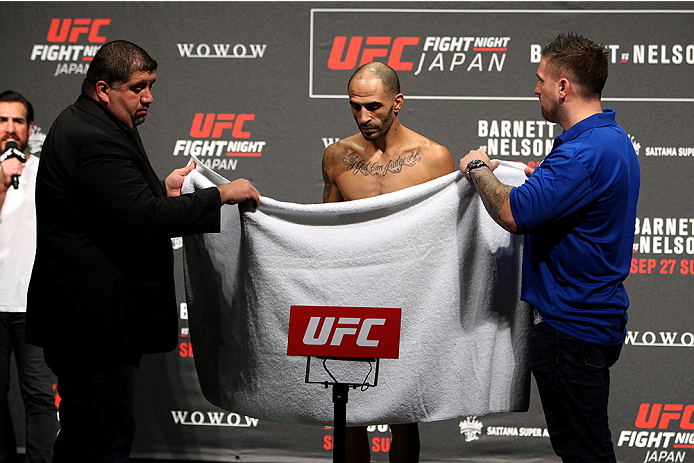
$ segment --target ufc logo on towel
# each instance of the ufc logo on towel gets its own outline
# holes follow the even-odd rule
[[[328,306],[291,306],[287,354],[295,356],[308,356],[360,358],[398,358],[401,321],[401,308],[334,307]]]

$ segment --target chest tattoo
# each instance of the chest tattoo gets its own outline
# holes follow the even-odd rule
[[[360,173],[365,176],[384,176],[389,173],[396,174],[401,172],[404,167],[414,167],[421,159],[417,151],[414,151],[407,156],[399,156],[396,160],[391,160],[384,164],[373,161],[366,161],[359,158],[351,153],[343,159],[343,164],[347,166],[347,172],[351,171],[354,176]]]

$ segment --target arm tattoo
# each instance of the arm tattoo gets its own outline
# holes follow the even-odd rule
[[[500,216],[501,209],[504,203],[509,200],[511,191],[513,187],[504,184],[499,181],[489,168],[482,168],[472,170],[469,174],[488,212],[495,221],[503,227]]]
[[[323,201],[324,203],[329,201],[330,196],[332,189],[332,183],[328,174],[325,159],[325,157],[322,162],[322,172],[324,183]]]
[[[401,172],[404,167],[411,167],[417,164],[422,159],[416,150],[405,156],[400,156],[394,160],[389,160],[386,164],[382,164],[372,161],[361,160],[353,153],[348,154],[343,160],[343,164],[347,166],[347,172],[352,171],[353,175],[360,173],[366,176],[384,176],[390,173],[396,174]]]

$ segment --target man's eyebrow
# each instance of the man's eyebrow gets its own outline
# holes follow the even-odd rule
[[[147,85],[152,84],[156,82],[156,79],[151,80],[147,79],[143,79],[137,81],[132,84],[134,86],[143,85]]]
[[[358,103],[351,99],[349,101],[351,105],[366,106],[377,104],[382,104],[379,100],[362,103]]]

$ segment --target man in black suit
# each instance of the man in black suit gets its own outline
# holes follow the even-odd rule
[[[151,103],[157,64],[141,47],[123,40],[105,44],[92,60],[78,99],[58,116],[44,143],[37,179],[36,198],[37,220],[37,252],[28,294],[27,341],[44,348],[45,360],[57,376],[60,405],[61,430],[55,445],[54,462],[86,463],[127,462],[135,430],[134,416],[135,384],[141,354],[172,351],[177,343],[177,316],[170,237],[196,233],[220,231],[220,205],[250,200],[259,206],[259,193],[245,178],[183,196],[180,187],[193,165],[173,171],[163,182],[158,179],[149,162],[136,127],[144,122]]]

